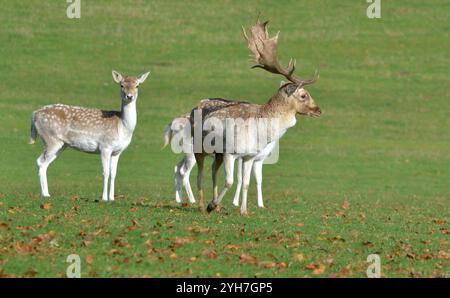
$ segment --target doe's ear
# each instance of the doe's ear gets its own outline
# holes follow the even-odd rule
[[[139,83],[143,83],[147,78],[150,74],[150,72],[146,72],[148,73],[143,74],[138,78],[139,82]]]
[[[113,80],[117,83],[118,83],[122,82],[123,78],[121,74],[118,72],[114,70],[113,69],[112,74]]]

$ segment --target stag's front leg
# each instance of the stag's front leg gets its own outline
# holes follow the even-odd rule
[[[110,172],[110,170],[111,152],[105,150],[101,152],[101,160],[102,164],[104,181],[103,182],[103,189],[102,200],[104,201],[108,201],[108,183]]]
[[[109,199],[110,201],[114,201],[115,195],[115,179],[117,171],[118,163],[120,155],[120,153],[116,155],[112,155],[110,161],[110,182]]]
[[[247,215],[247,197],[250,180],[251,172],[253,164],[254,159],[243,160],[243,183],[242,194],[241,211],[241,215]]]
[[[233,155],[229,154],[224,154],[223,161],[224,161],[226,180],[225,185],[223,189],[217,198],[213,199],[208,205],[207,211],[210,212],[216,208],[223,198],[228,190],[232,187],[234,177],[234,166],[235,158]]]

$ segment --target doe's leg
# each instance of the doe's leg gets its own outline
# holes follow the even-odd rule
[[[48,189],[47,174],[47,170],[49,166],[59,155],[63,151],[65,147],[63,142],[55,140],[51,140],[47,138],[48,139],[44,139],[45,144],[46,148],[37,160],[38,171],[40,180],[41,192],[42,197],[50,197]]]
[[[263,198],[262,189],[262,172],[263,160],[254,161],[253,166],[253,171],[257,186],[257,193],[258,207],[263,208],[264,208]]]
[[[110,173],[110,169],[111,153],[110,151],[104,150],[105,151],[101,151],[101,159],[103,171],[103,176],[104,180],[103,181],[103,189],[102,200],[104,201],[108,201],[108,182]]]
[[[187,194],[190,203],[193,204],[195,203],[195,199],[190,183],[190,174],[192,170],[196,163],[195,156],[192,154],[188,154],[190,155],[186,155],[186,159],[185,170],[183,180],[183,184]]]
[[[116,155],[112,155],[110,159],[110,184],[109,197],[109,201],[114,201],[115,197],[115,179],[117,171],[119,158],[121,153],[120,153]]]
[[[239,200],[241,192],[242,182],[242,158],[238,158],[237,173],[237,177],[236,175],[237,181],[237,182],[235,194],[233,202],[233,205],[237,207],[239,206]]]
[[[201,213],[204,213],[205,209],[204,208],[204,197],[203,188],[204,168],[204,160],[205,156],[203,154],[199,153],[194,155],[197,163],[198,172],[197,179],[197,185],[199,193],[199,208]]]

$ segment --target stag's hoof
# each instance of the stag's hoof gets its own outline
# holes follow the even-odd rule
[[[209,203],[207,207],[207,209],[208,213],[212,212],[217,206],[212,203]]]

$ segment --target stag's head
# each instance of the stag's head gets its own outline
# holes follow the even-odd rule
[[[261,23],[258,16],[256,24],[251,29],[251,37],[247,35],[246,30],[242,27],[243,33],[256,64],[251,68],[261,68],[272,73],[280,74],[290,81],[279,88],[279,93],[283,99],[287,101],[289,105],[293,107],[298,114],[317,117],[321,115],[321,110],[314,102],[308,91],[304,87],[314,83],[319,77],[317,71],[313,78],[309,79],[302,79],[294,75],[295,70],[296,60],[291,59],[286,68],[282,67],[278,59],[277,51],[279,31],[275,36],[270,37],[268,31],[268,21]]]
[[[136,100],[138,96],[138,88],[140,84],[144,82],[150,73],[148,72],[138,77],[128,76],[123,76],[118,72],[113,70],[112,73],[113,78],[116,83],[120,84],[122,101],[126,104],[132,102]]]
[[[299,88],[296,84],[292,83],[285,83],[280,87],[279,92],[285,101],[287,101],[290,106],[295,110],[297,114],[304,115],[312,117],[319,117],[322,113],[320,108],[314,101],[310,94],[307,90],[303,88]]]

